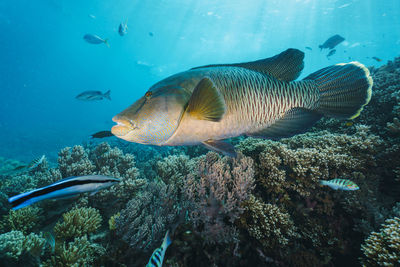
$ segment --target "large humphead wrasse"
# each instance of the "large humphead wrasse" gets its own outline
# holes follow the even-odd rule
[[[236,155],[233,146],[221,140],[242,135],[275,139],[292,136],[308,129],[323,116],[347,119],[352,119],[358,116],[371,97],[372,79],[367,68],[357,62],[343,63],[327,67],[316,72],[299,81],[293,81],[299,76],[303,66],[304,53],[295,49],[289,49],[271,58],[246,63],[211,65],[195,68],[169,77],[153,85],[142,98],[113,118],[117,124],[112,129],[113,134],[125,140],[138,143],[164,146],[189,145],[203,144],[209,148],[231,156]]]

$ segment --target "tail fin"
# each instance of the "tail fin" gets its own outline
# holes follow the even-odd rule
[[[351,62],[338,64],[324,68],[306,77],[304,80],[314,80],[319,89],[320,93],[319,105],[317,111],[329,117],[352,119],[357,118],[365,105],[370,101],[372,90],[373,81],[367,68],[363,65],[357,62]]]
[[[108,90],[107,92],[103,94],[104,97],[110,100],[111,100],[110,93],[112,91]]]
[[[104,43],[106,44],[109,49],[110,47],[110,46],[108,42],[108,39],[106,39],[108,38],[104,39]]]
[[[172,242],[172,241],[170,237],[169,230],[166,232],[166,234],[163,241],[162,245],[163,249],[165,246],[165,250]]]
[[[318,182],[322,185],[327,185],[328,183],[329,182],[325,180],[321,180]]]

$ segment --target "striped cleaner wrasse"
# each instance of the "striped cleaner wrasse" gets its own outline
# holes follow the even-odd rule
[[[10,198],[8,200],[11,205],[13,210],[16,210],[27,206],[42,200],[48,199],[52,199],[69,197],[77,195],[82,193],[91,192],[93,194],[100,190],[111,186],[121,180],[115,178],[99,175],[87,175],[89,176],[70,177],[63,179],[52,184],[41,188],[17,195]]]
[[[373,81],[367,68],[358,62],[342,63],[324,68],[299,81],[295,81],[303,68],[304,53],[296,49],[289,49],[273,57],[246,63],[210,65],[195,68],[169,77],[153,85],[144,96],[113,118],[117,124],[112,129],[112,133],[118,137],[131,142],[163,146],[192,145],[202,144],[211,149],[230,156],[236,156],[233,146],[221,140],[242,135],[256,137],[277,139],[301,133],[308,129],[323,116],[346,119],[352,119],[358,116],[371,97]]]
[[[335,179],[329,180],[323,180],[319,182],[321,183],[319,184],[328,186],[333,189],[336,190],[352,191],[357,190],[359,189],[358,185],[351,181],[352,180],[336,178]]]
[[[155,249],[151,256],[149,261],[146,266],[147,267],[162,267],[162,265],[166,250],[168,247],[172,242],[170,238],[169,231],[167,231],[162,244],[160,248]]]

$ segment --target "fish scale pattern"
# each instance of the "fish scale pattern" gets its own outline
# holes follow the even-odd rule
[[[290,109],[296,107],[303,107],[313,109],[317,108],[319,97],[319,91],[316,84],[312,81],[284,82],[265,74],[238,67],[229,67],[229,69],[221,68],[212,71],[210,77],[224,96],[227,107],[225,117],[225,124],[239,132],[250,132],[259,130],[269,126],[284,115]]]

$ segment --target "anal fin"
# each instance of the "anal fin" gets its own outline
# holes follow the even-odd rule
[[[301,133],[307,130],[321,118],[322,114],[318,113],[318,112],[303,108],[292,108],[284,114],[284,116],[276,121],[268,127],[260,131],[249,133],[247,133],[248,136],[264,138],[277,139],[288,137]]]
[[[209,140],[202,142],[202,144],[209,149],[214,151],[217,152],[221,153],[226,156],[233,157],[235,158],[237,155],[234,146],[229,143],[223,141],[217,140]]]

